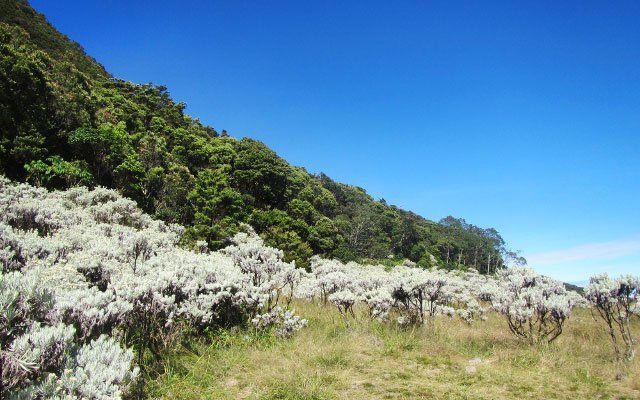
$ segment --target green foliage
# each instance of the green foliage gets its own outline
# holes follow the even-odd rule
[[[318,254],[347,260],[401,260],[406,258],[426,267],[439,263],[451,268],[474,267],[489,273],[503,266],[504,242],[495,230],[479,228],[450,216],[437,223],[372,198],[364,189],[335,182],[325,175],[313,176],[302,168],[292,166],[261,142],[247,138],[239,140],[206,126],[184,114],[185,104],[174,102],[164,86],[141,85],[114,79],[78,45],[59,33],[23,0],[7,0],[0,3],[0,171],[12,179],[25,180],[53,189],[77,185],[99,185],[115,188],[134,200],[147,212],[166,221],[179,223],[188,227],[183,240],[188,244],[205,239],[212,250],[223,246],[227,237],[238,231],[241,223],[250,223],[272,245],[282,248],[288,260],[295,260],[298,266],[306,266],[311,255]]]
[[[142,169],[142,166],[138,167],[134,166],[135,160],[131,158],[130,138],[125,128],[125,124],[121,122],[115,125],[108,123],[104,123],[98,128],[93,128],[81,127],[70,133],[68,137],[68,143],[72,148],[75,154],[83,158],[91,165],[94,175],[99,182],[104,182],[111,183],[116,174],[123,174],[126,169],[137,168]],[[128,164],[121,167],[121,163]]]
[[[24,166],[27,174],[27,181],[39,186],[44,186],[54,188],[62,188],[81,185],[88,186],[92,185],[93,181],[93,177],[86,162],[82,161],[73,161],[71,162],[63,160],[60,156],[53,156],[43,160],[35,160]]]
[[[18,26],[28,34],[32,42],[40,49],[46,52],[53,57],[75,66],[84,73],[94,77],[106,77],[109,75],[100,64],[86,54],[78,43],[72,41],[64,35],[59,32],[47,22],[44,16],[36,11],[24,0],[12,0],[6,1],[4,0],[0,2],[0,23]]]
[[[245,205],[243,195],[229,185],[229,175],[224,167],[219,169],[204,169],[199,172],[195,184],[195,188],[188,194],[187,199],[193,206],[195,214],[194,219],[187,233],[194,239],[206,239],[212,249],[220,248],[225,244],[224,240],[237,231],[238,223],[243,221]]]
[[[285,255],[284,260],[287,262],[295,261],[297,267],[307,268],[309,265],[309,260],[313,253],[311,246],[306,242],[294,231],[283,230],[277,227],[271,227],[265,234],[266,241],[267,245],[278,248],[284,251]]]

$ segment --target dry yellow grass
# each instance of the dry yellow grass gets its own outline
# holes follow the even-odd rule
[[[390,324],[380,324],[362,316],[348,330],[333,307],[297,302],[297,313],[309,319],[309,326],[287,341],[245,332],[220,334],[214,342],[196,344],[171,357],[164,373],[147,385],[151,398],[194,399],[567,399],[640,399],[640,361],[622,366],[615,363],[608,338],[602,328],[586,310],[580,310],[567,322],[565,333],[551,346],[531,347],[512,337],[500,316],[493,314],[485,321],[469,326],[458,320],[439,319],[432,330],[422,327],[411,330],[402,330]],[[616,375],[622,371],[625,377],[617,381]]]

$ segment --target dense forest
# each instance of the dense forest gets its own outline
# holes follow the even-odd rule
[[[484,229],[450,216],[436,223],[382,201],[376,201],[361,188],[336,182],[324,174],[314,175],[300,167],[292,166],[261,142],[247,138],[238,139],[201,123],[184,113],[185,104],[173,100],[164,86],[131,83],[112,76],[77,44],[60,33],[24,0],[0,0],[0,172],[8,177],[52,189],[64,189],[76,185],[112,187],[135,201],[146,212],[164,221],[184,225],[183,246],[192,247],[198,240],[205,240],[211,250],[222,248],[243,222],[252,225],[268,244],[283,249],[287,261],[295,260],[298,266],[308,266],[309,258],[314,254],[348,261],[409,259],[424,267],[438,263],[449,268],[465,266],[488,272],[501,268],[508,262],[523,263],[523,259],[506,248],[504,240],[495,229]]]

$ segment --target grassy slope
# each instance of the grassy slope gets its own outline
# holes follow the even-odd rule
[[[616,381],[615,377],[620,368],[612,359],[611,347],[601,325],[595,322],[587,310],[579,310],[567,323],[565,333],[551,346],[532,348],[514,339],[499,316],[492,314],[487,321],[468,326],[460,321],[440,320],[432,332],[425,328],[403,331],[388,325],[372,323],[363,317],[350,329],[345,328],[337,312],[320,305],[298,303],[297,312],[309,319],[309,326],[292,339],[284,341],[240,332],[221,336],[212,344],[196,344],[171,357],[164,373],[147,385],[152,398],[201,399],[514,399],[640,399],[640,359],[625,368],[625,378]],[[481,359],[474,373],[464,371],[475,357]]]

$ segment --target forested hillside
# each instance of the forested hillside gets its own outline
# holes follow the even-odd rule
[[[465,264],[484,272],[502,267],[507,257],[514,257],[496,230],[480,228],[450,216],[436,223],[372,198],[364,189],[336,182],[323,174],[313,176],[303,168],[290,165],[262,143],[248,138],[237,139],[202,123],[184,113],[185,104],[173,100],[165,87],[148,84],[140,85],[114,78],[97,62],[85,54],[81,47],[58,32],[24,0],[0,0],[0,172],[11,178],[50,188],[62,189],[78,185],[112,187],[135,201],[146,212],[169,223],[178,223],[187,227],[182,244],[193,247],[198,240],[206,240],[210,249],[222,248],[243,222],[252,225],[268,244],[284,250],[287,261],[295,260],[298,266],[306,266],[312,254],[338,258],[344,261],[365,259],[376,260],[407,258],[425,267],[437,262],[452,268]]]

